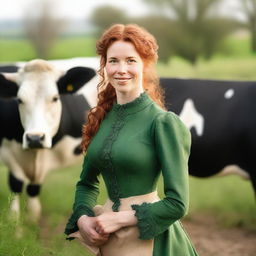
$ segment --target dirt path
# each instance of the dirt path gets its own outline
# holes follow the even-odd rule
[[[256,231],[250,231],[246,229],[233,227],[232,228],[222,227],[220,225],[214,218],[207,215],[203,215],[195,217],[191,215],[189,219],[182,220],[182,222],[194,245],[200,256],[256,256]],[[49,228],[46,219],[42,219],[40,225],[41,226],[40,239],[42,239],[43,243],[46,247],[51,247],[51,241],[49,241]],[[65,225],[60,223],[58,226],[56,226],[53,233],[62,233]]]
[[[256,231],[251,231],[241,228],[223,228],[215,221],[213,217],[205,216],[195,217],[189,220],[185,220],[182,222],[190,236],[200,256],[256,256]]]

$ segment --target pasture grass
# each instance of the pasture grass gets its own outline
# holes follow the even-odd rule
[[[208,214],[214,216],[218,220],[220,224],[227,227],[234,226],[241,226],[250,229],[256,230],[256,208],[254,192],[250,181],[241,178],[237,176],[225,176],[227,177],[222,177],[200,178],[190,177],[190,215],[193,216],[199,214]]]
[[[27,39],[0,39],[0,62],[10,62],[23,61],[27,61],[36,58],[36,54],[32,46]]]
[[[66,37],[68,38],[59,39],[51,50],[49,58],[52,59],[66,58],[83,57],[92,57],[96,55],[96,49],[95,44],[96,46],[96,41],[97,40],[92,37],[76,37],[72,38]]]
[[[253,54],[250,50],[250,40],[249,36],[240,36],[232,35],[225,40],[225,52],[218,53],[211,60],[200,59],[195,66],[183,59],[174,55],[167,64],[159,62],[157,68],[160,76],[171,77],[199,78],[237,80],[256,80],[256,54]],[[96,40],[94,37],[86,36],[81,36],[79,37],[62,37],[57,40],[50,52],[48,59],[61,59],[77,57],[88,57],[95,56],[95,44]],[[27,39],[8,39],[0,38],[0,62],[26,61],[37,57],[35,51]]]
[[[256,80],[256,74],[255,70],[256,66],[256,53],[252,53],[250,50],[250,40],[249,36],[240,36],[232,35],[225,40],[225,52],[216,54],[210,60],[206,60],[202,58],[194,65],[181,58],[176,56],[172,57],[168,63],[166,64],[159,62],[157,68],[160,76],[169,77],[192,78],[213,79],[236,80]]]
[[[256,57],[251,56],[247,57],[223,57],[215,56],[211,61],[201,60],[198,62],[196,66],[193,66],[186,61],[178,57],[172,58],[168,64],[168,65],[160,63],[158,64],[157,69],[160,76],[165,77],[188,78],[214,79],[221,80],[256,80]]]
[[[222,55],[226,55],[240,57],[248,57],[254,55],[254,56],[256,55],[251,52],[251,46],[250,35],[248,34],[234,34],[227,37],[224,42],[225,48],[222,54]]]
[[[84,37],[76,37],[72,38],[68,37],[59,38],[55,43],[49,53],[48,59],[61,59],[79,57],[90,57],[96,55],[95,50],[95,44],[96,40],[92,37]],[[32,59],[37,58],[36,53],[30,42],[26,39],[6,39],[0,38],[0,62],[6,63],[20,61],[27,61]]]
[[[69,168],[65,168],[51,172],[47,177],[44,185],[42,188],[41,199],[43,211],[39,225],[31,224],[27,218],[25,205],[26,195],[22,195],[22,217],[19,225],[8,218],[8,207],[11,197],[6,183],[7,179],[7,171],[4,166],[0,166],[1,179],[0,184],[0,256],[18,256],[22,255],[27,256],[46,256],[50,255],[59,256],[68,256],[72,255],[81,256],[91,256],[90,253],[86,254],[83,247],[76,241],[66,241],[63,233],[65,225],[70,215],[73,202],[74,192],[75,185],[80,175],[80,164]],[[217,219],[219,225],[228,227],[239,226],[250,229],[256,230],[256,210],[252,187],[249,181],[245,181],[238,177],[230,176],[226,177],[215,177],[202,179],[190,177],[190,212],[185,218],[192,219],[196,216],[207,215]],[[102,204],[106,198],[106,191],[103,184],[100,189],[101,193],[98,202]],[[15,234],[20,227],[23,232],[23,238],[17,238]],[[163,197],[163,192],[162,179],[160,179],[159,186],[159,194]]]

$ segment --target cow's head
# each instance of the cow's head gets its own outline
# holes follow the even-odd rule
[[[48,62],[43,60],[33,60],[28,63],[16,73],[4,73],[0,74],[0,95],[3,97],[12,97],[16,96],[19,106],[20,118],[24,129],[23,140],[23,148],[50,148],[52,145],[52,138],[57,132],[60,123],[62,107],[60,99],[60,94],[73,93],[79,89],[88,81],[95,76],[95,71],[89,68],[81,67],[76,67],[71,69],[66,72],[62,72],[58,70]]]

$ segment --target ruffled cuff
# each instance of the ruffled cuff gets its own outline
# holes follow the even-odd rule
[[[80,206],[75,210],[69,219],[64,232],[67,236],[68,235],[74,232],[78,231],[77,221],[82,215],[86,215],[90,217],[94,217],[95,215],[92,209],[91,209],[86,206]],[[67,238],[67,240],[73,240],[73,238]]]
[[[140,205],[135,204],[130,207],[137,212],[135,212],[135,216],[136,216],[138,221],[137,225],[139,230],[139,239],[146,240],[154,238],[158,232],[157,229],[157,224],[153,218],[150,210],[151,204],[149,203],[144,203]]]

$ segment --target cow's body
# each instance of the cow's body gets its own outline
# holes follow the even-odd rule
[[[95,95],[91,94],[95,90],[97,82],[94,69],[84,68],[73,69],[73,73],[69,71],[64,75],[57,79],[58,90],[52,78],[51,69],[47,62],[40,63],[47,66],[35,73],[32,66],[32,72],[25,69],[24,81],[19,86],[17,92],[19,99],[8,99],[0,98],[0,121],[1,125],[0,134],[0,157],[2,161],[8,168],[10,172],[9,179],[10,189],[18,195],[22,191],[23,183],[27,185],[26,189],[29,197],[28,204],[29,209],[33,218],[37,219],[40,215],[41,208],[38,196],[40,191],[40,187],[48,171],[73,164],[82,158],[81,150],[79,148],[81,140],[81,127],[85,120],[86,111],[93,105],[95,105]],[[1,76],[0,83],[1,94],[5,97],[9,97],[14,94],[13,89],[5,91],[4,86],[16,86],[9,80],[5,80],[5,77]],[[15,212],[19,213],[19,197],[15,196],[10,208]],[[67,94],[66,87],[69,91],[70,88],[75,91],[81,88],[76,94]],[[6,78],[10,78],[12,74],[5,74]],[[63,89],[65,94],[57,96]],[[70,84],[73,78],[75,84]],[[34,82],[32,88],[29,83]],[[30,103],[33,108],[28,108]],[[86,86],[82,87],[85,82]]]
[[[217,174],[227,166],[240,167],[248,173],[256,192],[256,164],[255,160],[256,144],[256,134],[255,136],[256,120],[255,116],[256,110],[255,100],[256,96],[256,82],[248,82],[203,80],[175,79],[166,78],[161,80],[161,84],[165,90],[167,109],[173,111],[178,114],[191,131],[192,135],[192,144],[191,153],[189,161],[189,168],[190,174],[199,177],[207,177]]]

